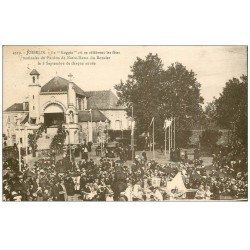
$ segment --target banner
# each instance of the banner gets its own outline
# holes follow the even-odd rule
[[[163,127],[165,131],[172,123],[173,119],[171,118],[170,120],[166,119],[165,119],[164,123],[164,127]]]
[[[149,126],[150,128],[151,126],[154,121],[154,117],[153,117]]]

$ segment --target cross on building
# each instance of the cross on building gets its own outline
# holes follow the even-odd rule
[[[70,73],[68,76],[70,81],[72,81],[73,75]]]

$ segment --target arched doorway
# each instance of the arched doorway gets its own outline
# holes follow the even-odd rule
[[[47,106],[44,111],[44,125],[47,127],[56,127],[60,124],[65,122],[65,117],[63,108],[58,104],[56,103],[52,103]]]

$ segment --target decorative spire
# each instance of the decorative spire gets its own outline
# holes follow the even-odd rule
[[[69,77],[69,81],[71,82],[73,77],[73,75],[71,73],[67,76]]]

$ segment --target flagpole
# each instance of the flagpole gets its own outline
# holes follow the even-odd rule
[[[132,128],[131,141],[131,145],[132,157],[132,161],[134,161],[134,125],[133,127],[134,123],[133,125],[134,121],[133,106],[132,107],[132,123],[131,130]]]
[[[171,119],[170,130],[170,147],[172,150],[172,121]]]
[[[175,148],[175,143],[176,145],[175,138],[176,140],[175,135],[175,117],[173,121],[174,123],[174,141],[173,139],[174,145],[174,150]]]
[[[154,116],[153,118],[153,160],[155,160],[155,156],[154,145]]]
[[[170,126],[168,127],[169,131],[169,156],[170,154]]]
[[[166,144],[166,140],[167,128],[165,126],[165,157],[167,154],[166,153],[166,149],[167,145]]]

